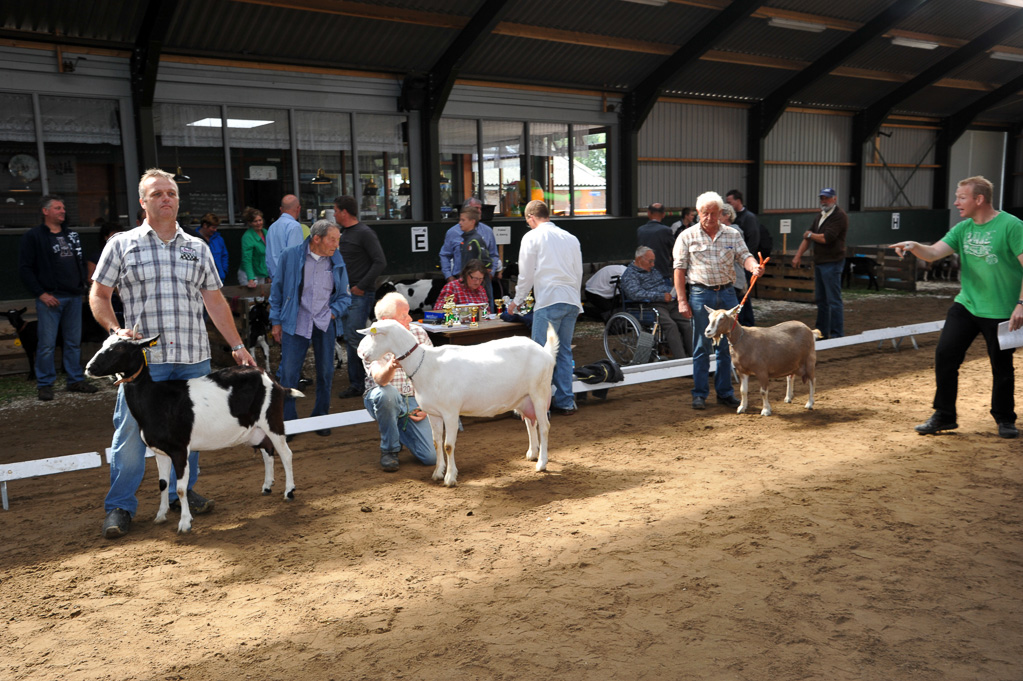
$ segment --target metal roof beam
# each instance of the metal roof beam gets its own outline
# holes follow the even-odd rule
[[[157,165],[157,156],[152,107],[161,52],[173,15],[179,4],[179,0],[149,0],[131,53],[130,64],[130,79],[137,148],[140,171]]]
[[[984,95],[971,104],[949,116],[945,123],[949,145],[953,145],[966,130],[973,121],[985,111],[1011,96],[1023,91],[1023,74],[996,89]]]
[[[853,127],[853,144],[862,145],[875,134],[894,107],[940,79],[951,71],[960,67],[997,44],[1023,27],[1023,11],[1017,11],[1014,15],[996,25],[884,97],[856,115]]]
[[[763,0],[735,0],[701,28],[698,34],[678,49],[624,97],[623,104],[623,123],[638,132],[657,100],[664,84],[685,68],[695,62],[713,47],[718,38],[738,22],[748,17],[763,4]]]
[[[783,113],[790,99],[840,65],[854,53],[875,38],[910,15],[929,0],[899,0],[858,29],[797,75],[791,78],[753,107],[750,119],[752,124],[756,117],[760,136],[765,136],[769,133]]]

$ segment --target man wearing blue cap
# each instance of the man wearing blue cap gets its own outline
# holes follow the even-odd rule
[[[813,244],[815,290],[815,301],[817,308],[816,328],[822,333],[825,339],[842,337],[844,333],[843,315],[843,303],[841,293],[841,280],[845,259],[845,245],[848,228],[848,216],[837,204],[837,192],[832,188],[823,188],[819,195],[821,212],[815,219],[810,229],[805,232],[792,262],[793,267],[799,267],[803,253]]]

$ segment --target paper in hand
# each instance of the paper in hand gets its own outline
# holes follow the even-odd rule
[[[1023,327],[1014,331],[1009,330],[1009,321],[999,323],[997,335],[999,341],[1000,349],[1005,350],[1023,346]]]

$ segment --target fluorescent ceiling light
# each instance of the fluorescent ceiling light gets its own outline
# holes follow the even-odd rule
[[[1023,8],[1023,0],[983,0],[992,4],[997,4],[1012,7]]]
[[[803,21],[778,17],[771,17],[768,22],[769,25],[774,27],[805,31],[817,33],[823,32],[827,27],[823,24]]]
[[[939,47],[939,43],[931,41],[896,36],[891,38],[891,43],[894,45],[913,48],[931,50],[935,49]]]
[[[1023,62],[1023,54],[1011,53],[999,51],[993,51],[989,54],[991,58],[1001,60],[1015,62]]]
[[[622,1],[638,4],[661,7],[667,4],[668,0],[624,0]]]
[[[267,120],[237,119],[227,119],[227,124],[229,128],[255,128],[273,123],[275,121]],[[216,118],[207,118],[187,124],[188,126],[197,127],[213,127],[218,128],[222,127],[222,119],[218,117]]]

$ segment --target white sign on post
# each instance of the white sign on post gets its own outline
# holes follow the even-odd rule
[[[511,226],[495,226],[492,228],[495,238],[496,244],[501,245],[507,245],[511,243]]]
[[[412,252],[423,252],[428,251],[428,227],[424,226],[411,226],[412,248]]]
[[[779,221],[780,229],[780,234],[787,234],[791,233],[791,227],[792,223],[791,219],[782,219]]]
[[[892,215],[892,230],[898,230],[900,227],[900,213],[894,212]]]

